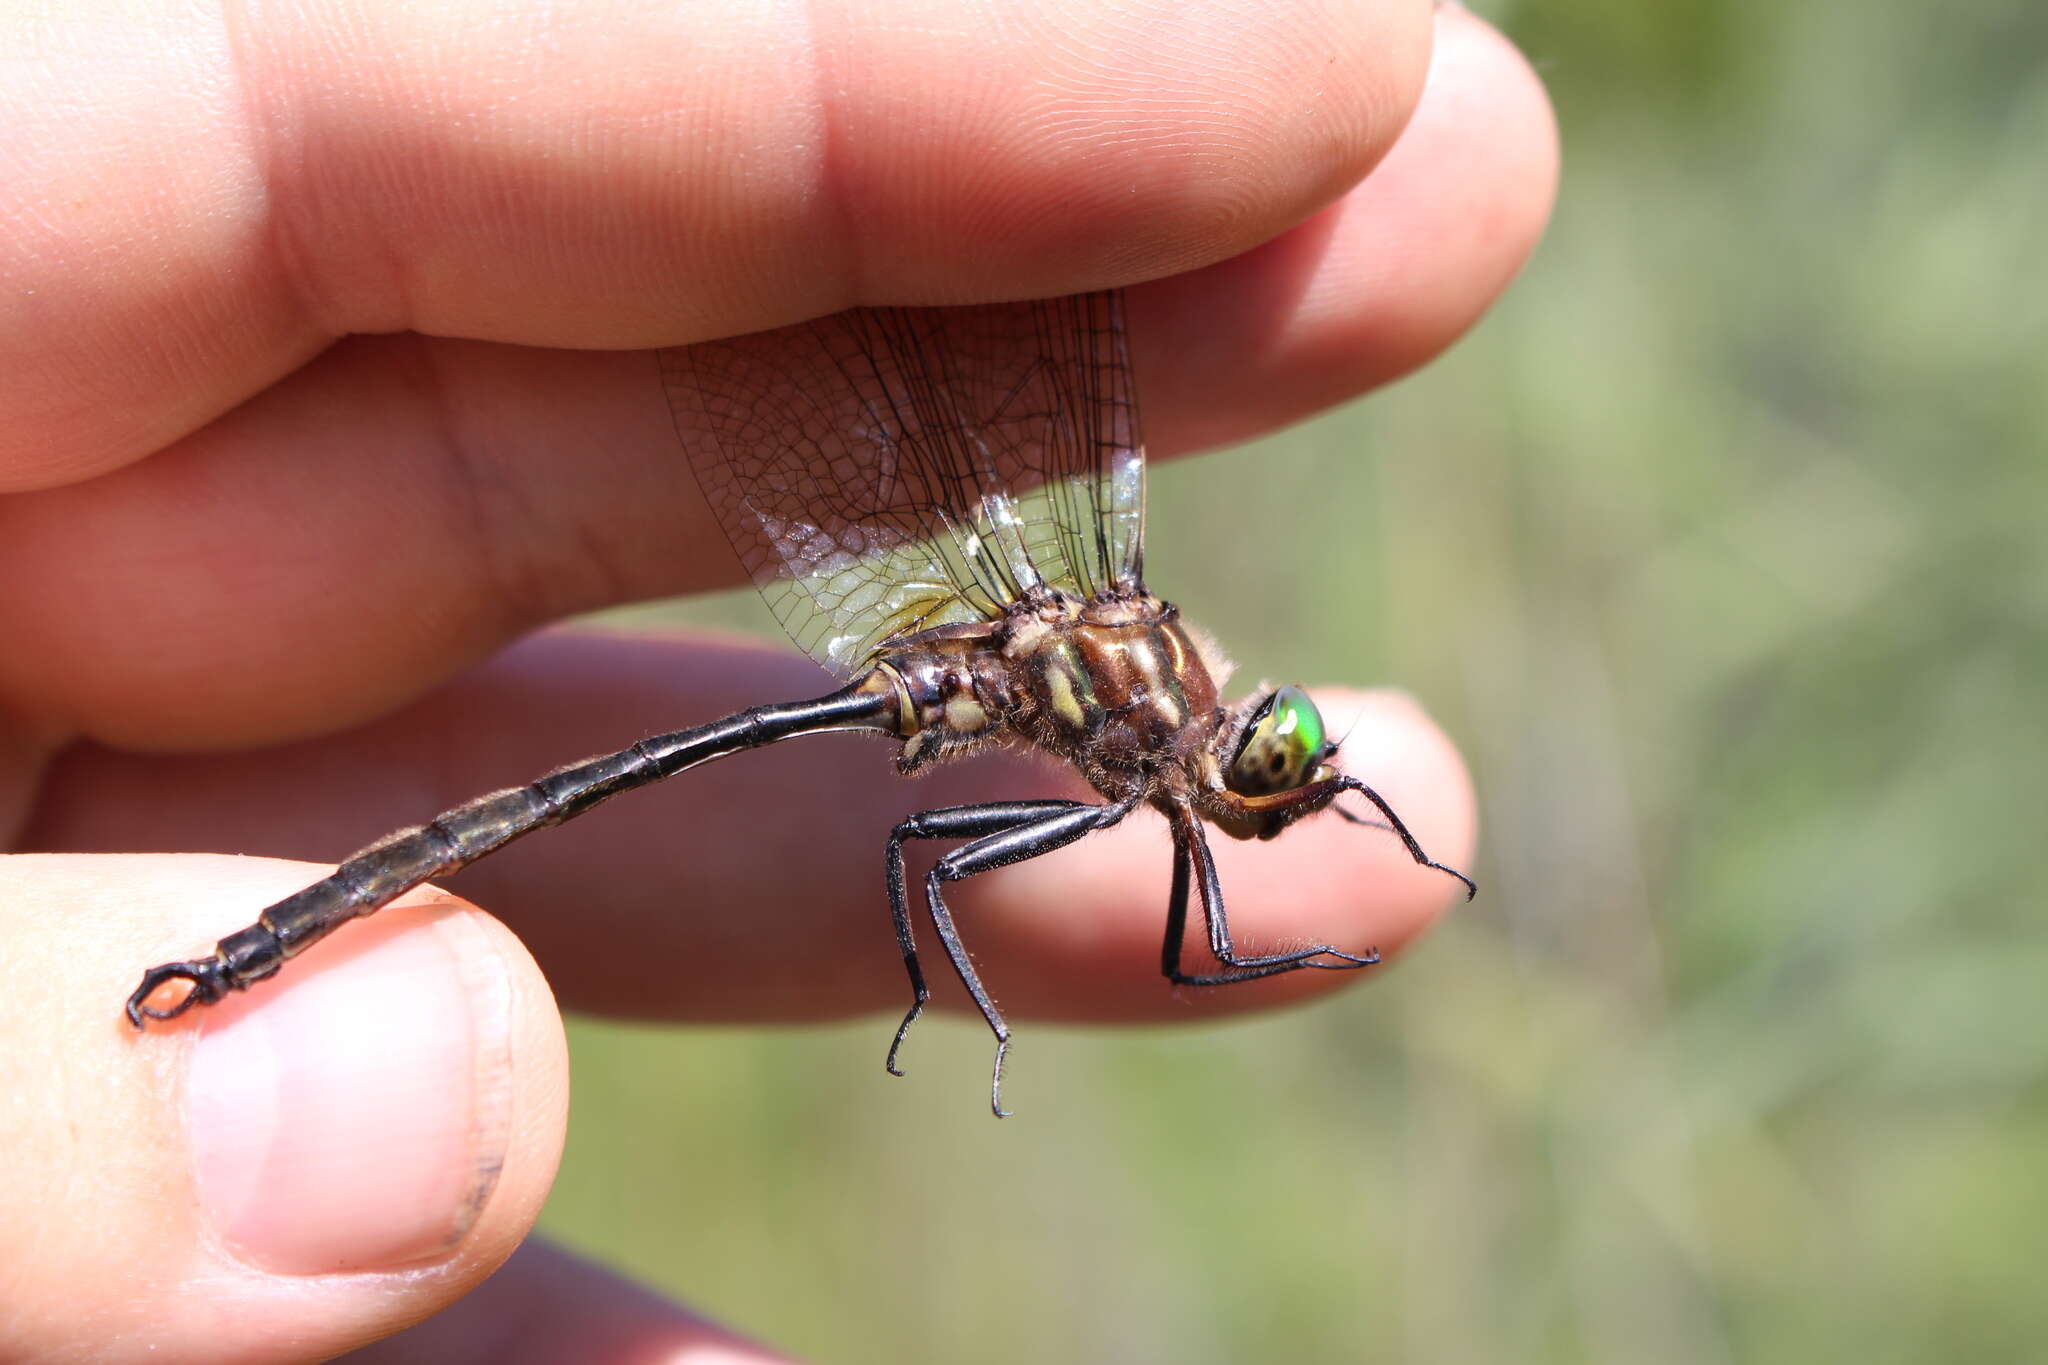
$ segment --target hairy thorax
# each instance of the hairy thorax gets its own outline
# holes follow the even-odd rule
[[[1084,600],[1048,589],[1028,593],[999,620],[940,629],[909,637],[881,658],[874,685],[895,690],[904,745],[898,764],[906,773],[998,740],[1018,741],[1071,761],[1106,798],[1182,794],[1223,720],[1215,676],[1198,637],[1181,623],[1177,609],[1147,594],[1100,595]]]

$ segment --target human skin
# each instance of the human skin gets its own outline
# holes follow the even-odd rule
[[[1132,348],[1155,459],[1256,434],[1397,377],[1450,344],[1506,285],[1540,233],[1555,182],[1554,130],[1539,85],[1509,45],[1467,13],[1410,0],[1314,6],[926,0],[887,10],[575,3],[526,14],[498,4],[232,12],[128,4],[0,15],[0,248],[0,819],[18,856],[0,861],[0,1155],[0,1359],[309,1361],[388,1336],[364,1358],[459,1359],[784,1358],[537,1245],[471,1296],[531,1228],[559,1156],[568,1082],[557,1006],[677,1021],[791,1021],[900,1010],[907,988],[880,903],[878,830],[843,813],[919,809],[1001,795],[1077,795],[1034,763],[982,759],[903,785],[876,743],[828,738],[739,758],[477,865],[452,895],[424,890],[297,960],[275,983],[142,1035],[118,1011],[142,966],[200,951],[320,868],[159,851],[246,849],[332,859],[379,833],[586,753],[820,687],[815,668],[783,650],[698,635],[636,640],[548,623],[612,603],[731,585],[739,573],[675,449],[644,348],[761,329],[858,303],[950,303],[1127,285]],[[1133,821],[1049,859],[973,880],[956,904],[1013,1018],[1145,1022],[1272,1006],[1371,976],[1311,971],[1219,992],[1171,993],[1156,975],[1166,842],[1156,822]],[[1321,818],[1266,846],[1216,845],[1239,940],[1401,948],[1456,891],[1385,839]],[[1470,788],[1450,743],[1401,696],[1316,688],[1351,769],[1390,797],[1435,856],[1464,866],[1475,836]]]

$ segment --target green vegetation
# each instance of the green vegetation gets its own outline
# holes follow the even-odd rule
[[[1466,747],[1485,805],[1481,895],[1368,990],[1257,1022],[1130,1036],[1032,1026],[1011,1078],[1024,1118],[997,1127],[972,1096],[988,1057],[979,1023],[931,1024],[908,1083],[881,1077],[886,1021],[768,1036],[579,1026],[573,1141],[549,1231],[798,1353],[831,1361],[2016,1361],[2048,1344],[2048,933],[2048,697],[2048,7],[2026,0],[1949,5],[1739,0],[1554,0],[1491,7],[1543,70],[1563,116],[1567,174],[1554,231],[1505,305],[1439,366],[1361,405],[1252,448],[1155,472],[1151,575],[1259,676],[1396,682],[1420,695]],[[1262,545],[1276,583],[1323,575],[1358,604],[1340,621],[1267,617],[1276,594],[1203,547],[1247,524],[1298,528]]]

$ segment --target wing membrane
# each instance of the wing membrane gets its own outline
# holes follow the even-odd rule
[[[942,309],[859,309],[768,332],[662,351],[661,369],[676,427],[702,488],[744,564],[797,644],[829,668],[849,675],[904,634],[940,625],[987,619],[1035,584],[1086,594],[1138,586],[1142,571],[1143,451],[1117,293],[1045,301]]]

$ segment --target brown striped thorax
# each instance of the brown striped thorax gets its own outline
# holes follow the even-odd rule
[[[1333,800],[1335,788],[1304,798],[1296,793],[1337,777],[1320,715],[1304,691],[1286,686],[1225,708],[1218,693],[1229,667],[1207,637],[1183,621],[1177,608],[1141,590],[1103,592],[1087,597],[1036,586],[995,620],[948,626],[904,637],[880,659],[861,687],[895,698],[897,732],[905,741],[897,762],[906,775],[995,742],[1035,747],[1069,761],[1110,802],[1135,798],[1158,806],[1191,805],[1235,838],[1268,837]]]

